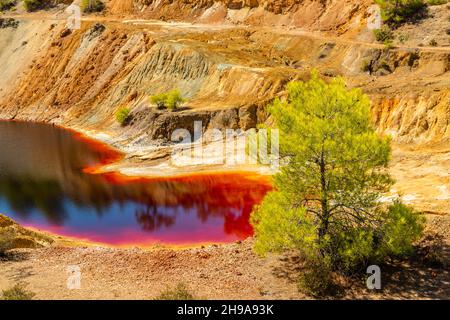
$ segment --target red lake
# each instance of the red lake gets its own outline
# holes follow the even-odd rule
[[[249,237],[253,232],[249,219],[253,207],[261,202],[266,193],[271,190],[269,178],[248,173],[233,173],[201,174],[175,178],[128,178],[115,173],[96,173],[99,166],[116,161],[122,157],[120,153],[103,144],[71,131],[48,125],[32,123],[0,121],[0,212],[12,218],[22,225],[36,228],[56,234],[114,246],[149,246],[155,244],[188,245],[231,242]]]

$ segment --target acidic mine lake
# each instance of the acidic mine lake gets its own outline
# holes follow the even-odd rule
[[[159,178],[121,179],[119,175],[111,173],[92,173],[94,168],[120,159],[122,155],[109,147],[73,132],[49,125],[32,123],[0,121],[0,212],[10,217],[22,225],[77,239],[116,246],[144,246],[156,244],[181,245],[230,242],[247,238],[253,234],[249,219],[253,206],[260,203],[265,194],[271,189],[268,179],[249,174],[237,173],[194,175],[176,178]]]

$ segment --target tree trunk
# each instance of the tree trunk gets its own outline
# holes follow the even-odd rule
[[[326,235],[328,233],[329,217],[328,199],[327,188],[326,173],[326,169],[324,157],[323,152],[322,154],[320,162],[321,188],[321,212],[320,223],[318,231],[318,240],[320,245],[323,239]]]

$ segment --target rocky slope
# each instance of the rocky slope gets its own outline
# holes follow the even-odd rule
[[[153,0],[112,0],[107,2],[111,13],[121,15],[132,14],[139,17],[166,20],[173,20],[206,23],[221,23],[246,24],[260,26],[288,26],[299,27],[317,30],[338,30],[342,32],[347,31],[358,25],[358,21],[364,18],[370,1],[333,0],[329,1],[308,0],[183,0],[170,1],[166,0],[161,1]]]
[[[18,20],[18,26],[2,29],[0,35],[3,78],[1,82],[2,97],[0,107],[3,118],[20,119],[73,124],[82,123],[83,128],[89,127],[118,129],[111,115],[121,106],[129,106],[135,111],[137,120],[142,119],[148,124],[159,122],[138,130],[149,130],[149,138],[167,137],[172,129],[192,121],[192,111],[160,114],[150,109],[147,96],[176,87],[189,99],[189,108],[195,110],[198,119],[219,128],[225,127],[247,129],[265,120],[262,107],[275,96],[282,94],[284,84],[293,79],[304,79],[312,68],[318,68],[325,77],[343,75],[351,86],[358,86],[374,97],[374,112],[381,131],[392,132],[398,140],[417,143],[448,138],[447,112],[450,62],[448,52],[423,49],[411,50],[403,49],[387,50],[380,46],[304,35],[300,32],[288,32],[254,29],[223,28],[213,31],[200,28],[166,25],[131,25],[124,23],[83,23],[82,29],[71,32],[64,29],[64,23]],[[361,70],[365,64],[370,66],[370,74]],[[168,132],[160,132],[157,128],[169,128]],[[140,121],[134,121],[132,126],[137,126]],[[172,122],[170,127],[162,124]]]
[[[43,234],[26,229],[20,226],[15,222],[4,215],[0,214],[0,254],[7,251],[12,249],[23,248],[39,248],[48,246],[55,241],[52,238]]]

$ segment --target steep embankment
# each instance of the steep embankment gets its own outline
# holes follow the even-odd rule
[[[231,23],[236,24],[244,24],[258,26],[282,26],[299,27],[312,30],[333,31],[345,32],[358,27],[359,22],[365,15],[366,10],[370,4],[370,1],[333,0],[329,1],[311,0],[183,0],[170,1],[166,0],[161,1],[153,0],[109,0],[108,5],[109,13],[117,15],[133,15],[141,18],[215,24]]]
[[[204,126],[248,129],[265,120],[262,106],[282,92],[284,84],[290,80],[305,78],[311,68],[317,68],[327,77],[343,75],[350,85],[361,87],[374,98],[374,114],[380,130],[391,133],[400,142],[428,142],[448,139],[448,95],[450,62],[448,52],[403,49],[387,50],[381,47],[333,39],[329,40],[293,32],[227,28],[210,31],[205,29],[172,25],[139,26],[122,23],[103,23],[85,22],[80,30],[72,32],[65,29],[63,23],[20,20],[16,26],[0,30],[2,69],[0,112],[3,118],[56,122],[85,128],[110,129],[129,136],[145,131],[148,139],[167,139],[175,128],[190,126],[194,119],[203,120]],[[191,111],[174,113],[158,112],[148,106],[148,95],[178,87],[189,100],[189,107],[196,110],[194,117]],[[121,130],[112,115],[121,106],[128,106],[134,111],[135,119],[130,127]],[[364,65],[368,66],[368,72],[361,71]]]

